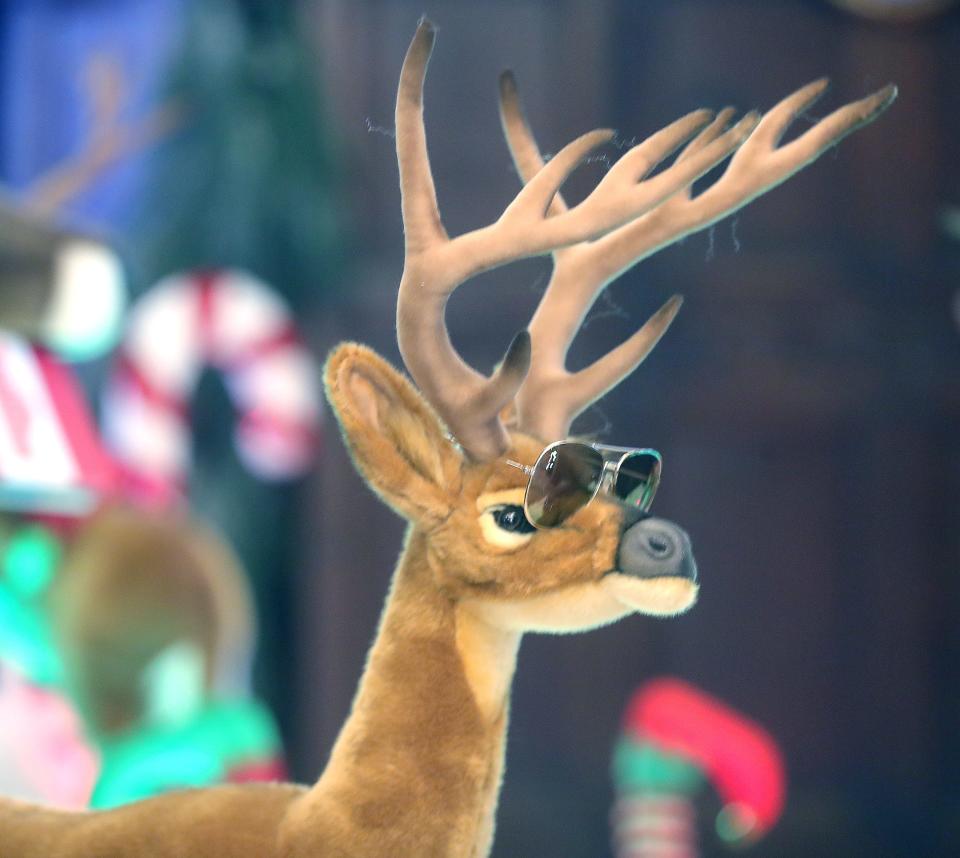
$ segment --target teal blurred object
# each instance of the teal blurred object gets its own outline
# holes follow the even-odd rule
[[[285,771],[279,756],[279,738],[272,718],[265,708],[253,700],[218,701],[207,705],[186,724],[141,729],[119,738],[107,738],[100,743],[102,770],[91,800],[91,807],[101,809],[113,807],[179,788],[198,787],[232,781],[281,779]]]
[[[54,577],[62,552],[60,542],[52,531],[39,525],[27,525],[14,530],[6,539],[0,559],[0,658],[15,666],[20,674],[37,685],[59,688],[63,685],[64,667],[55,644],[51,627],[42,599]]]
[[[3,568],[4,581],[26,599],[35,599],[45,592],[52,581],[62,553],[60,543],[50,530],[39,525],[26,526],[12,539],[8,542],[4,555]]]
[[[667,752],[650,741],[640,741],[622,736],[615,746],[612,765],[613,778],[618,792],[634,792],[641,791],[693,795],[705,782],[705,776],[702,770],[683,756]]]

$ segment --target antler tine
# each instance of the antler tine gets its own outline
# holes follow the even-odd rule
[[[428,155],[423,117],[423,84],[436,33],[430,21],[421,20],[404,60],[396,103],[396,145],[400,177],[406,253],[397,306],[397,336],[401,354],[411,375],[467,453],[477,460],[496,458],[509,445],[507,434],[499,420],[499,411],[512,400],[529,366],[529,339],[525,332],[516,335],[498,372],[490,380],[469,366],[458,354],[449,339],[444,317],[445,303],[462,278],[447,276],[454,246],[442,225]]]
[[[567,351],[588,310],[609,280],[591,276],[602,254],[591,250],[633,228],[646,215],[594,242],[555,250],[553,276],[528,328],[532,339],[532,369],[517,395],[518,426],[526,431],[550,440],[565,436],[574,417],[633,371],[661,339],[681,307],[683,298],[674,295],[640,330],[604,357],[577,373],[569,373],[565,367]],[[543,159],[522,110],[515,79],[509,71],[500,76],[501,118],[507,141],[522,180],[527,181],[542,167]],[[701,163],[717,164],[741,143],[760,118],[750,113],[733,128],[726,128],[733,112],[726,108],[689,143],[673,167],[697,157]],[[557,193],[549,213],[557,214],[567,210],[562,197]],[[689,185],[699,172],[675,195],[689,194]]]
[[[407,252],[417,252],[448,239],[441,221],[428,154],[423,116],[423,90],[426,73],[435,40],[435,29],[428,21],[422,20],[410,45],[403,64],[398,89],[395,121],[396,143],[401,189],[401,203]]]
[[[88,65],[86,87],[92,110],[92,131],[80,152],[55,166],[35,181],[25,194],[22,204],[37,217],[49,217],[71,199],[83,192],[109,164],[132,152],[146,148],[168,134],[181,123],[184,112],[180,105],[173,103],[162,104],[133,126],[125,126],[119,121],[124,99],[120,71],[114,62],[103,56],[95,56]]]
[[[397,149],[406,240],[405,265],[399,291],[397,311],[398,344],[409,372],[464,448],[476,460],[500,456],[510,441],[498,415],[514,398],[528,371],[530,350],[529,338],[525,330],[515,337],[499,370],[490,379],[468,366],[452,347],[443,316],[449,296],[464,280],[500,264],[600,237],[650,210],[716,164],[744,136],[715,141],[679,166],[639,182],[657,163],[700,131],[713,118],[708,111],[694,111],[625,154],[584,201],[572,209],[551,208],[561,184],[591,151],[614,136],[612,131],[597,130],[578,137],[537,170],[495,223],[450,240],[442,224],[429,163],[423,117],[423,84],[436,33],[431,23],[422,20],[404,59],[396,105]]]
[[[519,427],[549,440],[566,435],[573,418],[634,370],[648,354],[677,314],[680,304],[676,295],[633,336],[584,371],[572,374],[565,369],[566,352],[584,317],[600,292],[613,278],[657,250],[736,211],[752,199],[779,184],[850,133],[878,116],[897,96],[891,85],[868,97],[840,108],[786,146],[775,148],[790,123],[823,93],[827,81],[816,81],[786,98],[758,122],[758,114],[750,113],[730,130],[725,130],[734,110],[726,108],[688,144],[671,169],[698,159],[734,132],[753,131],[735,153],[722,177],[694,199],[689,184],[652,211],[590,243],[568,247],[554,253],[554,274],[529,328],[532,340],[532,368],[517,397]],[[512,78],[501,83],[501,110],[507,139],[522,180],[527,181],[543,160],[523,115]]]

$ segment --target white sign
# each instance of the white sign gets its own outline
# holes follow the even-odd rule
[[[69,442],[68,429],[63,424],[41,364],[31,346],[24,341],[7,334],[0,333],[0,497],[10,505],[27,508],[39,498],[52,494],[58,498],[54,506],[72,509],[89,494],[81,487],[81,467]]]

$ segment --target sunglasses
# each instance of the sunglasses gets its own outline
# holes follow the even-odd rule
[[[508,459],[505,463],[524,471],[529,477],[524,499],[524,511],[529,522],[539,528],[557,527],[589,503],[602,491],[615,496],[623,502],[644,512],[649,510],[660,481],[662,461],[657,450],[645,448],[628,448],[573,441],[559,441],[546,447],[532,467]]]

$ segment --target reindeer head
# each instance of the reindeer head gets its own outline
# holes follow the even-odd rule
[[[825,80],[803,87],[763,117],[751,112],[729,128],[733,110],[692,112],[625,153],[580,205],[567,209],[558,188],[591,151],[611,139],[613,131],[595,130],[571,142],[545,164],[523,117],[511,75],[501,77],[501,112],[505,133],[525,186],[495,223],[450,240],[441,222],[428,159],[422,109],[424,76],[434,40],[434,27],[422,21],[404,61],[397,100],[396,126],[406,250],[397,311],[398,340],[403,359],[419,390],[369,349],[352,343],[338,348],[327,363],[326,380],[329,395],[358,468],[372,486],[423,538],[431,580],[450,598],[478,612],[492,624],[513,630],[570,631],[594,627],[633,612],[668,615],[686,611],[697,598],[697,576],[689,538],[676,524],[641,513],[603,492],[556,527],[536,528],[523,516],[527,473],[546,445],[566,437],[573,419],[640,364],[674,319],[682,301],[675,295],[637,333],[592,365],[574,374],[565,369],[566,352],[589,308],[607,283],[654,250],[717,221],[796,172],[852,130],[877,116],[895,97],[893,86],[838,110],[787,145],[776,146],[790,122],[825,90]],[[498,369],[488,378],[467,365],[452,346],[444,321],[445,304],[456,287],[468,278],[519,258],[553,253],[554,274],[528,329],[514,337]],[[723,177],[694,198],[690,184],[733,153]],[[650,176],[657,164],[683,145],[681,153],[670,166]]]

